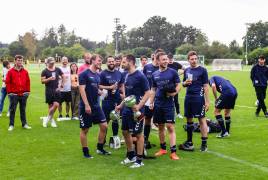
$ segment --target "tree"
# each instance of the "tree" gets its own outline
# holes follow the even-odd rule
[[[79,44],[75,44],[73,47],[69,48],[67,48],[66,53],[66,57],[67,55],[68,59],[79,60],[77,59],[82,59],[85,53],[85,48],[84,48]]]
[[[213,59],[214,58],[222,58],[224,54],[228,53],[229,52],[229,48],[225,45],[221,43],[218,41],[213,41],[211,46],[209,47],[209,51]]]
[[[7,48],[0,48],[0,57],[2,58],[7,57],[9,53],[9,49]]]
[[[23,42],[17,41],[15,41],[11,43],[8,47],[9,51],[9,55],[13,57],[18,54],[23,55],[21,56],[25,56],[27,54],[28,50]]]
[[[62,57],[66,56],[66,49],[67,48],[63,47],[56,46],[55,48],[51,49],[51,51],[50,55],[54,57],[56,56],[57,53],[57,56],[61,56]]]
[[[51,27],[48,31],[48,29],[45,30],[45,34],[42,40],[44,44],[45,47],[49,47],[49,46],[53,48],[57,46],[58,46],[58,37],[56,31],[54,27]]]
[[[71,47],[75,45],[73,44],[77,44],[76,43],[75,39],[76,41],[76,37],[73,30],[72,34],[69,35],[67,39],[67,42],[66,47]]]
[[[200,33],[196,39],[194,43],[195,43],[195,45],[194,50],[200,55],[204,55],[205,57],[209,57],[209,40],[205,33]]]
[[[36,41],[32,33],[28,32],[26,32],[22,39],[27,49],[28,49],[27,56],[32,57],[35,55],[36,49],[36,44],[35,46]]]
[[[117,27],[117,35],[118,39],[117,37],[118,43],[118,52],[122,51],[123,50],[128,49],[128,45],[127,41],[126,32],[125,33],[127,26],[123,24],[124,25],[118,24]],[[112,36],[113,38],[113,44],[116,48],[116,31],[114,31]]]
[[[239,49],[239,45],[237,41],[235,40],[234,40],[229,44],[230,52],[231,53],[237,53],[237,52]]]
[[[176,48],[176,55],[187,55],[189,51],[193,51],[194,50],[194,46],[190,44],[186,43],[187,44],[184,44]]]
[[[51,47],[50,46],[46,48],[43,50],[42,58],[43,57],[50,57],[51,55]]]
[[[115,56],[115,48],[112,43],[111,43],[107,45],[105,49],[106,53],[107,51],[107,56]]]
[[[133,49],[133,54],[136,58],[140,58],[141,56],[146,55],[148,57],[150,57],[152,52],[154,51],[150,48],[146,47],[138,47]]]
[[[95,53],[100,55],[105,59],[107,55],[106,51],[101,47],[101,48],[96,49]]]
[[[57,32],[60,37],[67,32],[67,31],[64,25],[62,24],[61,24],[57,31]]]

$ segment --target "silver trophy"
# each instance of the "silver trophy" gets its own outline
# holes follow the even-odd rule
[[[124,99],[124,101],[127,107],[134,107],[132,106],[136,105],[136,97],[133,95],[131,95]],[[134,113],[134,117],[133,117],[135,122],[139,122],[143,120],[145,118],[144,114],[139,111],[138,111]]]
[[[114,121],[119,121],[120,119],[120,113],[117,113],[119,112],[114,110],[112,111],[111,111],[110,115],[110,119]]]

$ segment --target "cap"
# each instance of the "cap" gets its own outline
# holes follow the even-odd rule
[[[171,53],[169,53],[167,57],[170,58],[168,57],[173,57],[173,54]]]
[[[55,59],[53,57],[49,57],[47,60],[48,63],[55,63]]]

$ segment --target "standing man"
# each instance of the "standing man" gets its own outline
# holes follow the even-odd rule
[[[159,132],[159,136],[161,149],[154,155],[160,155],[167,154],[166,140],[165,123],[169,132],[170,149],[171,153],[170,157],[174,160],[179,160],[179,159],[176,153],[176,136],[174,127],[175,121],[175,114],[174,101],[173,97],[178,94],[181,89],[180,79],[178,75],[177,71],[167,67],[168,65],[168,61],[166,53],[162,52],[158,52],[156,56],[156,60],[159,65],[159,70],[152,74],[152,83],[150,103],[149,109],[154,110],[154,123],[158,123]],[[170,93],[162,93],[161,88],[165,85],[169,86],[174,85],[176,92]]]
[[[70,67],[67,67],[68,61],[67,57],[63,57],[62,60],[62,67],[60,67],[61,70],[65,76],[65,82],[63,87],[60,92],[61,92],[61,101],[60,101],[58,109],[59,109],[59,118],[62,118],[62,103],[65,102],[66,102],[66,117],[69,117],[70,103],[72,101],[71,92],[71,83],[70,74],[71,70]],[[61,83],[62,81],[60,77],[59,82],[59,86],[61,86]]]
[[[47,59],[45,59],[45,67],[47,67]]]
[[[199,119],[202,143],[201,147],[199,151],[207,151],[207,125],[205,115],[205,108],[207,112],[209,109],[209,94],[208,77],[207,70],[197,64],[197,53],[191,50],[188,54],[187,60],[191,67],[186,68],[184,73],[183,84],[182,82],[183,87],[187,87],[184,105],[184,115],[187,121],[187,141],[182,144],[178,146],[180,150],[193,151],[194,147],[192,141],[193,132],[194,128],[193,121],[193,117]],[[205,91],[206,102],[204,98],[204,93]]]
[[[38,63],[40,68],[41,62],[41,60],[39,58]]]
[[[151,145],[150,146],[149,140],[148,142],[151,126],[151,119],[153,115],[153,110],[149,109],[150,101],[150,99],[146,102],[145,107],[145,119],[144,136],[146,146],[145,147],[149,149]],[[155,71],[159,70],[159,65],[157,61],[152,59],[152,63],[148,64],[144,66],[143,72],[147,79],[149,83],[150,88],[151,90],[152,80],[152,75]],[[156,54],[160,52],[165,52],[161,49],[157,49],[154,53],[154,58]],[[148,148],[147,146],[148,144]]]
[[[24,69],[22,65],[23,63],[23,56],[19,55],[15,55],[15,63],[14,67],[9,70],[6,77],[5,83],[7,92],[10,97],[11,108],[10,111],[10,118],[9,129],[7,130],[11,131],[14,129],[15,113],[16,112],[17,104],[20,103],[20,116],[22,124],[22,127],[26,129],[31,129],[31,127],[27,126],[26,118],[26,114],[25,110],[26,110],[27,99],[30,93],[30,80],[29,76],[28,71]]]
[[[215,137],[220,138],[227,136],[230,136],[229,133],[231,121],[231,109],[234,109],[235,103],[237,96],[237,91],[235,87],[226,79],[220,76],[212,76],[209,80],[209,85],[211,86],[214,97],[215,98],[214,103],[215,103],[214,114],[221,127],[222,131],[222,133]],[[221,114],[221,109],[224,109],[224,113],[226,125],[226,129],[225,127],[223,118]],[[219,98],[217,98],[217,91],[221,94]]]
[[[90,66],[90,62],[91,54],[90,53],[86,53],[84,56],[85,63],[78,68],[78,75],[80,75],[82,71],[89,68]]]
[[[133,94],[136,98],[136,104],[132,108],[130,107],[124,106],[124,100],[120,105],[115,108],[115,110],[120,110],[124,107],[122,118],[122,132],[124,136],[125,142],[127,146],[127,158],[120,163],[123,164],[135,162],[131,167],[131,169],[145,165],[142,163],[144,146],[144,140],[142,132],[143,126],[143,120],[139,122],[135,122],[133,117],[135,112],[139,111],[144,114],[144,104],[148,99],[150,95],[150,91],[148,82],[145,76],[141,72],[136,70],[135,67],[136,58],[132,54],[128,54],[123,57],[122,66],[126,72],[128,71],[127,77],[125,79],[125,84],[124,82],[126,98]],[[137,159],[135,155],[131,133],[134,133],[137,139]]]
[[[115,109],[116,106],[120,105],[122,101],[120,95],[120,91],[124,94],[124,80],[123,75],[119,71],[114,69],[114,58],[111,56],[107,56],[106,61],[107,69],[103,70],[100,74],[100,83],[99,88],[108,90],[108,96],[105,97],[102,101],[102,109],[106,118],[107,124],[109,123],[110,119],[110,115],[111,111]],[[118,134],[119,126],[118,121],[114,121],[113,120],[112,125],[113,136],[117,136]],[[106,143],[106,137],[103,142]]]
[[[80,107],[80,126],[81,130],[80,137],[83,152],[85,157],[90,158],[94,158],[89,154],[89,150],[87,146],[87,138],[86,136],[90,127],[92,127],[92,124],[99,124],[100,128],[98,135],[97,153],[101,153],[105,155],[110,155],[111,153],[106,151],[103,149],[104,141],[108,127],[105,116],[98,102],[99,88],[100,78],[100,74],[96,71],[101,67],[103,59],[102,56],[96,54],[91,56],[90,61],[91,66],[87,69],[82,72],[79,77],[79,84],[81,96]]]
[[[47,60],[48,67],[42,71],[41,76],[41,83],[46,85],[45,86],[46,102],[48,105],[49,109],[47,118],[43,118],[43,127],[47,127],[47,123],[51,120],[51,126],[53,127],[57,127],[57,126],[54,120],[53,116],[56,110],[59,106],[59,104],[61,101],[61,95],[60,91],[61,91],[65,83],[65,76],[61,70],[60,68],[54,66],[55,60],[53,57],[49,57]],[[62,80],[60,85],[58,88],[58,81],[60,75],[62,78]]]
[[[268,117],[268,114],[266,110],[266,106],[264,100],[266,98],[266,94],[268,75],[268,68],[265,63],[265,56],[261,55],[258,60],[260,62],[255,64],[251,70],[251,75],[250,77],[255,88],[255,93],[256,91],[257,98],[259,101],[258,107],[257,107],[255,115],[257,117],[259,117],[259,113],[261,109],[262,109],[266,118]]]
[[[151,60],[154,61],[154,60],[155,55],[153,51],[151,55]]]
[[[143,72],[143,70],[144,66],[148,63],[148,59],[147,56],[143,55],[145,56],[143,56],[140,58],[141,64],[142,65],[136,68],[136,69],[142,72]]]
[[[117,70],[121,72],[122,74],[124,71],[124,69],[120,67],[120,59],[117,57],[115,57],[115,70]]]
[[[174,64],[173,58],[173,54],[169,53],[171,54],[168,54],[169,64],[168,62],[168,67],[173,69],[178,72],[179,69],[182,69],[184,71],[186,68],[179,63],[175,62]],[[177,113],[177,117],[179,118],[183,118],[181,114],[180,113],[180,109],[179,100],[178,98],[179,94],[177,94],[174,96],[175,104],[176,111]],[[179,74],[179,75],[183,74],[183,72]]]

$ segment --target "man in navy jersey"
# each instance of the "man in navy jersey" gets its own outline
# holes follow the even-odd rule
[[[149,98],[145,105],[145,117],[146,115],[145,121],[144,134],[145,144],[149,146],[151,146],[150,143],[146,143],[148,142],[151,126],[151,119],[153,115],[153,110],[150,110],[149,107],[150,103],[150,99]],[[149,83],[150,88],[151,88],[152,82],[152,74],[159,69],[159,65],[157,61],[152,58],[152,63],[148,64],[144,66],[143,72],[147,79]],[[155,57],[155,56],[158,52],[163,52],[165,51],[161,49],[157,49],[154,53],[154,56],[152,56],[150,57]],[[150,148],[152,147],[147,147],[146,145],[146,148]]]
[[[184,76],[182,85],[187,88],[184,105],[184,111],[185,111],[184,115],[187,121],[187,141],[182,144],[178,146],[180,150],[193,151],[194,147],[192,141],[193,132],[194,128],[193,121],[193,117],[198,118],[200,125],[201,136],[202,142],[201,148],[198,150],[203,151],[207,151],[207,125],[205,115],[205,108],[207,112],[209,109],[209,94],[208,77],[207,70],[197,64],[197,53],[191,50],[188,54],[187,60],[191,67],[186,68],[184,72]],[[204,98],[204,93],[205,91],[206,102]]]
[[[167,154],[166,140],[165,123],[169,134],[170,148],[171,153],[170,157],[174,160],[179,160],[179,159],[176,153],[176,136],[174,127],[175,119],[174,96],[180,92],[181,86],[179,77],[177,72],[173,69],[167,67],[168,63],[167,56],[165,52],[160,52],[156,54],[156,60],[159,65],[159,70],[155,71],[152,76],[152,83],[150,103],[149,109],[154,110],[154,120],[153,118],[154,123],[158,123],[159,134],[160,144],[161,149],[154,155],[160,155]],[[176,92],[170,93],[164,93],[160,90],[164,85],[168,86],[175,85]]]
[[[121,102],[120,91],[124,93],[124,83],[122,73],[117,70],[114,69],[115,65],[114,57],[110,56],[109,55],[106,59],[106,61],[107,69],[103,70],[100,74],[100,83],[99,88],[108,90],[108,96],[105,97],[102,101],[102,109],[105,115],[107,123],[109,123],[110,119],[110,112],[115,109],[115,107],[119,105]],[[118,121],[114,121],[113,120],[112,125],[113,136],[117,136],[119,127]],[[106,139],[104,139],[104,143],[106,143]]]
[[[136,104],[131,108],[124,105],[124,101],[118,106],[114,110],[120,110],[124,107],[124,110],[122,116],[122,132],[124,136],[125,142],[127,146],[127,158],[120,163],[123,164],[135,162],[131,167],[131,169],[145,165],[142,163],[144,146],[144,140],[142,132],[143,126],[143,120],[139,122],[135,122],[133,117],[135,112],[139,111],[143,114],[145,110],[144,105],[148,99],[150,95],[150,91],[149,84],[146,78],[143,73],[135,69],[135,63],[136,59],[132,54],[128,54],[123,57],[122,66],[128,73],[125,78],[124,86],[125,88],[125,96],[128,97],[133,94],[136,98]],[[135,155],[131,133],[134,133],[137,139],[137,158]]]
[[[215,103],[214,114],[221,127],[222,131],[222,133],[215,137],[221,138],[226,136],[230,136],[229,133],[231,121],[231,109],[234,109],[235,103],[237,96],[237,91],[235,87],[226,79],[222,77],[218,76],[212,76],[209,80],[209,85],[211,86],[213,94],[215,99],[214,101]],[[224,113],[226,125],[226,129],[225,127],[223,118],[221,114],[221,109],[224,109]],[[217,91],[221,94],[219,98],[217,98]]]
[[[105,116],[98,102],[98,96],[100,92],[99,90],[100,76],[96,71],[101,67],[103,58],[99,55],[93,55],[90,59],[91,66],[87,69],[82,72],[79,77],[79,84],[81,96],[80,107],[80,128],[82,128],[80,135],[81,142],[83,150],[84,156],[88,158],[92,158],[89,152],[87,145],[87,138],[86,136],[89,129],[93,124],[97,124],[101,127],[98,135],[97,153],[101,153],[105,155],[111,154],[110,152],[106,152],[103,148],[103,144],[106,133],[108,128]]]

